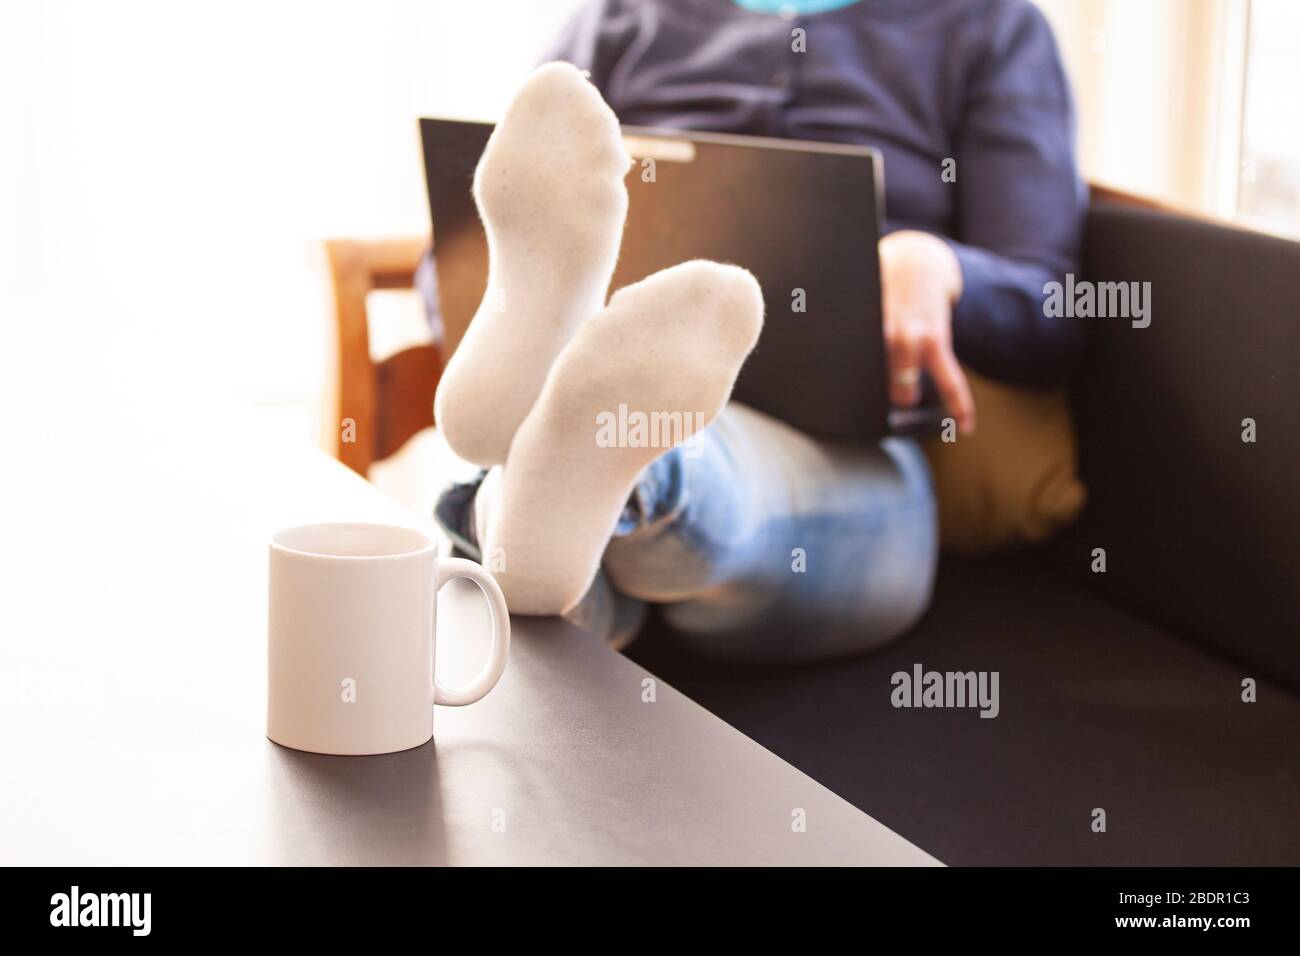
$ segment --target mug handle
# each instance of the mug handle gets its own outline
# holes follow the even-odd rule
[[[488,659],[478,674],[466,684],[458,687],[447,687],[434,677],[434,703],[447,706],[463,706],[480,700],[497,684],[504,671],[508,656],[510,640],[510,623],[508,609],[501,589],[492,576],[478,564],[468,560],[457,558],[442,558],[437,560],[435,575],[435,594],[453,578],[466,578],[478,585],[488,603],[492,625],[492,641]]]

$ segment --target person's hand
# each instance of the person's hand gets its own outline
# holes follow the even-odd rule
[[[922,369],[929,370],[945,405],[963,434],[975,430],[975,408],[969,385],[952,349],[951,310],[963,291],[960,264],[949,245],[932,234],[906,229],[885,236],[879,244],[886,345],[889,359],[891,400],[897,406],[914,406],[921,398],[920,378]]]

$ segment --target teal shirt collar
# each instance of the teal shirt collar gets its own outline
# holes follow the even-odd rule
[[[802,16],[813,15],[845,7],[857,2],[859,0],[732,0],[736,5],[754,12],[773,14],[791,13]]]

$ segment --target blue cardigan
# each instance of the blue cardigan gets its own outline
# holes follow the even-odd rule
[[[1044,316],[1044,284],[1077,270],[1086,193],[1075,165],[1073,111],[1070,92],[1050,27],[1030,0],[866,0],[812,15],[787,17],[747,10],[730,0],[592,0],[573,17],[546,58],[565,60],[585,69],[623,123],[864,144],[878,147],[885,159],[887,229],[917,228],[948,238],[961,264],[965,290],[954,311],[954,346],[961,361],[990,377],[1014,383],[1048,385],[1062,381],[1081,346],[1079,319]]]

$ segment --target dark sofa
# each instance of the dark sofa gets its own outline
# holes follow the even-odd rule
[[[1300,244],[1149,209],[1095,200],[1088,216],[1083,279],[1152,282],[1152,324],[1141,330],[1120,319],[1090,319],[1087,351],[1072,391],[1088,505],[1077,523],[1046,546],[985,558],[943,558],[932,610],[910,636],[879,654],[823,664],[760,670],[688,655],[658,623],[628,650],[631,657],[835,792],[949,864],[1300,865],[1300,388]],[[975,710],[893,708],[890,675],[919,663],[929,670],[999,670],[1001,713],[981,720]],[[1090,570],[1095,547],[1106,549],[1106,573]],[[1256,420],[1257,442],[1241,441],[1244,418]],[[1241,700],[1245,678],[1257,681],[1256,702]],[[1093,832],[1094,808],[1106,810],[1106,832]]]

